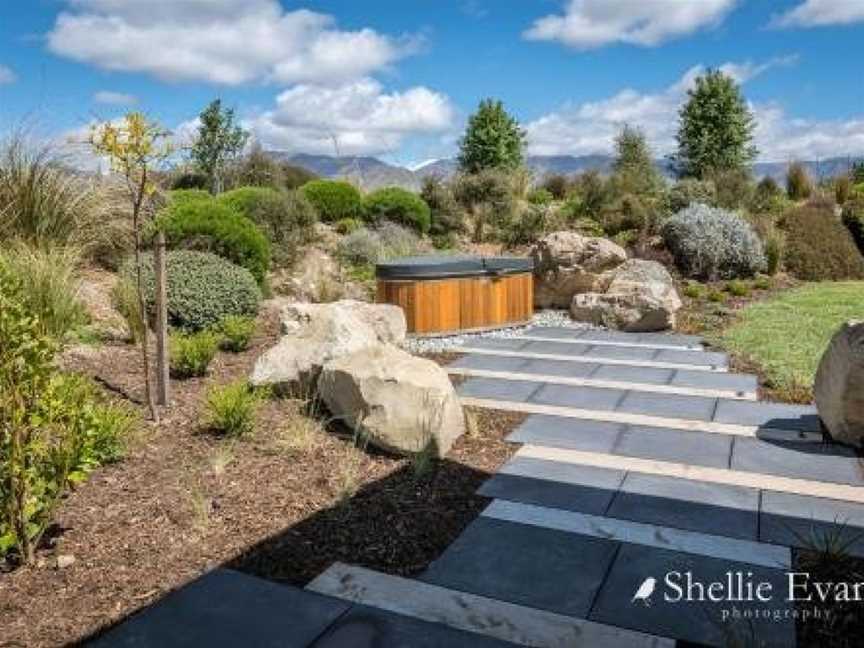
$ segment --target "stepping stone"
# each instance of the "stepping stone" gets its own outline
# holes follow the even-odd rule
[[[789,568],[791,564],[791,552],[789,548],[775,545],[737,539],[612,518],[495,499],[483,512],[482,516],[523,524],[529,524],[574,533],[695,554],[775,568]]]
[[[476,337],[468,339],[465,345],[467,347],[473,347],[487,349],[497,349],[515,351],[523,349],[529,342],[519,338],[504,338],[482,337]]]
[[[724,619],[723,610],[730,614],[733,609],[778,610],[784,616],[794,608],[794,603],[786,602],[787,574],[781,570],[632,544],[623,544],[617,556],[589,616],[590,620],[676,638],[696,644],[713,646],[748,645],[787,647],[796,645],[795,626],[793,618],[769,619]],[[772,598],[771,602],[707,601],[707,588],[712,581],[726,584],[730,570],[734,574],[740,572],[746,577],[749,573],[753,583],[770,582]],[[706,600],[675,600],[679,593],[666,582],[667,574],[686,596],[688,591],[686,577],[687,572],[692,573],[692,581],[704,584]],[[636,599],[635,595],[644,586],[650,588],[647,578],[656,578],[655,589],[647,600]],[[665,600],[669,595],[675,602]],[[693,588],[694,597],[699,592]]]
[[[528,337],[542,337],[575,340],[583,340],[589,342],[604,342],[612,344],[681,347],[701,346],[702,338],[695,336],[666,334],[626,333],[615,331],[570,328],[564,327],[539,327],[531,327],[524,335]]]
[[[607,516],[710,534],[750,540],[756,540],[758,536],[759,491],[755,489],[709,483],[664,476],[628,473],[606,513]]]
[[[459,358],[448,365],[448,368],[458,368],[508,372],[526,372],[525,366],[531,361],[525,358],[506,356],[484,355],[467,355]]]
[[[768,441],[759,439],[736,438],[734,442],[731,465],[732,469],[810,480],[849,484],[859,486],[864,485],[864,466],[861,459],[853,449],[839,444],[825,443]]]
[[[670,394],[663,394],[630,390],[614,411],[618,412],[672,419],[684,419],[704,421],[711,421],[716,407],[717,399],[698,396],[689,396]]]
[[[620,435],[626,428],[624,424],[574,419],[544,415],[531,415],[506,438],[508,442],[568,448],[593,452],[611,453]]]
[[[620,455],[720,468],[728,468],[730,454],[734,437],[727,435],[641,426],[628,426],[619,437],[611,453]]]
[[[666,385],[675,373],[674,369],[647,367],[636,367],[625,365],[598,365],[597,369],[590,375],[590,379],[632,383],[642,383],[656,385]]]
[[[90,643],[91,646],[118,647],[157,646],[161,648],[199,647],[218,648],[233,648],[237,646],[305,648],[351,606],[346,602],[311,592],[277,584],[230,570],[219,569],[204,575],[182,588],[166,596]]]
[[[818,432],[822,429],[818,416],[814,407],[762,402],[750,402],[735,400],[720,400],[713,421],[724,423],[730,423],[763,427]]]
[[[543,387],[543,383],[528,381],[495,379],[489,378],[470,378],[457,386],[457,393],[461,396],[475,398],[527,402],[533,394]]]
[[[651,361],[657,353],[657,349],[651,348],[614,346],[606,345],[596,345],[590,347],[583,355],[604,359]]]
[[[440,558],[433,562],[420,578],[424,582],[564,615],[585,618],[619,546],[617,542],[481,517],[470,524]]]
[[[746,394],[756,394],[758,387],[758,380],[756,376],[722,372],[710,372],[679,369],[675,371],[668,384],[679,387],[724,390],[738,392]]]
[[[336,563],[307,586],[309,589],[352,602],[472,632],[474,636],[485,635],[517,644],[542,648],[559,648],[574,646],[605,648],[675,648],[675,641],[522,606],[461,591],[456,591],[423,582],[378,573],[367,569]],[[443,648],[449,644],[437,644]]]
[[[541,384],[541,388],[534,393],[528,400],[534,403],[589,410],[594,411],[614,411],[619,402],[626,396],[625,390],[593,387],[575,386],[552,384]]]
[[[849,554],[864,557],[864,505],[849,502],[770,491],[763,491],[762,496],[760,518],[760,540],[805,548],[815,548],[820,546],[827,540],[844,545]]]
[[[728,366],[728,357],[723,353],[700,351],[666,350],[659,350],[653,358],[654,361],[678,364],[689,364],[724,368]]]
[[[599,364],[587,362],[583,363],[577,363],[565,361],[541,359],[528,359],[526,363],[520,370],[521,372],[542,375],[578,378],[587,378],[601,366]]]
[[[519,350],[524,353],[569,356],[584,356],[588,350],[593,346],[589,344],[582,344],[558,342],[534,341],[528,340]]]

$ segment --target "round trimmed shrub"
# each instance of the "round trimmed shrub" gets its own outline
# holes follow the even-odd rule
[[[213,252],[249,270],[259,283],[263,281],[270,264],[270,245],[268,240],[253,222],[222,203],[212,200],[194,200],[172,201],[157,217],[156,227],[165,233],[169,246],[182,246],[194,249]]]
[[[262,295],[253,275],[247,270],[211,253],[187,250],[168,251],[166,259],[169,324],[174,327],[195,331],[214,327],[230,316],[255,316]],[[155,304],[155,281],[152,255],[147,254],[143,256],[143,283],[145,300],[152,317]],[[134,281],[134,264],[130,260],[124,267],[123,274]]]
[[[766,262],[762,243],[750,224],[733,212],[700,204],[694,204],[679,212],[666,221],[662,229],[663,238],[679,269],[687,276],[702,279],[728,279],[751,276],[765,269]]]
[[[856,246],[851,234],[836,216],[831,205],[808,204],[790,211],[783,215],[782,226],[786,232],[786,243],[784,261],[787,271],[802,280],[813,281],[852,279],[864,278],[864,259]]]
[[[278,200],[280,193],[276,190],[269,187],[251,186],[243,186],[221,194],[217,198],[218,202],[222,203],[245,217],[255,220],[253,214],[262,203],[269,200]]]
[[[422,233],[428,232],[431,225],[431,209],[422,198],[414,193],[398,187],[387,187],[375,191],[366,196],[364,203],[366,218],[372,222],[389,221],[412,228]]]
[[[346,218],[358,218],[362,216],[363,210],[363,199],[357,188],[345,181],[327,180],[322,179],[308,182],[301,187],[301,191],[313,206],[321,220],[327,222],[334,222]]]

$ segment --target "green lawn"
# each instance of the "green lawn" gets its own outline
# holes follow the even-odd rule
[[[851,319],[864,319],[864,282],[826,282],[809,284],[780,294],[775,297],[746,306],[732,325],[713,338],[716,343],[761,369],[767,386],[780,398],[792,400],[807,400],[818,363],[830,339],[842,322]]]

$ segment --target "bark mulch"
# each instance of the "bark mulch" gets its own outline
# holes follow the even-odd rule
[[[484,411],[470,412],[471,427],[443,460],[426,463],[355,447],[353,439],[300,414],[302,403],[284,399],[269,400],[262,409],[254,436],[237,442],[215,436],[202,427],[201,414],[208,387],[245,377],[259,353],[277,339],[277,323],[271,318],[265,321],[249,352],[218,355],[207,378],[173,382],[173,404],[158,426],[143,423],[123,462],[101,468],[64,500],[36,565],[0,573],[0,646],[50,646],[77,641],[117,622],[212,568],[225,566],[286,583],[302,586],[338,559],[399,575],[415,575],[438,556],[489,501],[475,494],[475,489],[515,451],[502,438],[523,419],[517,414]],[[67,366],[95,376],[113,393],[140,399],[137,351],[130,346],[118,345],[79,350],[68,355]],[[72,565],[58,569],[57,556],[75,556]]]

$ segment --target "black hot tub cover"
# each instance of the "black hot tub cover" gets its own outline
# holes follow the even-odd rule
[[[484,257],[449,255],[430,255],[398,258],[376,266],[376,276],[380,279],[393,279],[414,280],[480,276],[491,276],[529,272],[533,271],[533,261],[526,257]]]

